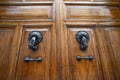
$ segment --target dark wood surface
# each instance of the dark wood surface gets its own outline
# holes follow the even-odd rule
[[[0,57],[0,80],[119,80],[120,78],[120,68],[119,70],[120,62],[120,6],[120,0],[0,0]],[[41,31],[43,38],[42,42],[38,46],[38,51],[34,52],[29,49],[28,45],[28,41],[29,33],[33,31]],[[90,40],[88,44],[88,48],[85,52],[80,50],[80,44],[76,40],[75,36],[78,31],[84,31],[89,32]],[[43,61],[39,63],[37,62],[31,62],[27,63],[23,60],[27,55],[33,58],[42,57]],[[77,55],[84,57],[91,55],[94,57],[92,61],[85,60],[77,61],[76,58]]]
[[[69,71],[70,75],[70,79],[73,80],[73,79],[76,80],[81,80],[79,79],[85,80],[89,79],[90,80],[97,80],[101,79],[102,80],[103,78],[101,71],[101,68],[99,56],[96,44],[94,29],[90,28],[83,27],[80,27],[76,28],[68,28],[67,30],[68,34],[67,32],[68,36],[67,34],[68,44],[68,52],[69,58],[68,56],[69,62],[69,64],[70,68],[69,66],[70,71],[69,69],[70,73]],[[87,50],[85,51],[81,51],[80,46],[80,45],[76,40],[75,36],[77,31],[85,31],[89,33],[90,40],[89,41],[88,45],[89,45]],[[86,60],[77,61],[76,59],[76,55],[77,57],[78,55],[82,57],[86,57],[90,55],[93,56],[94,59],[92,61]]]
[[[119,39],[120,35],[119,32],[120,34],[119,28],[116,28],[111,26],[111,27],[100,28],[96,31],[99,31],[96,33],[99,33],[97,37],[98,37],[99,45],[101,47],[99,47],[101,59],[101,61],[104,73],[102,74],[104,74],[104,78],[107,80],[115,80],[113,79],[119,80],[120,78],[120,70],[119,68],[120,64],[119,55],[120,57],[119,50],[120,50],[119,45],[120,44]],[[101,39],[100,37],[101,35]],[[106,77],[105,75],[106,73]]]

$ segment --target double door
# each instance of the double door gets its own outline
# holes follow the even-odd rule
[[[3,1],[5,0],[0,0],[0,37],[1,35],[0,42],[0,80],[119,80],[120,78],[120,68],[119,70],[120,62],[120,22],[120,2],[116,0],[9,0]]]

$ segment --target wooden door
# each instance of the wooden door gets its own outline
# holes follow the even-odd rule
[[[48,0],[36,0],[34,3],[34,0],[25,0],[27,1],[21,0],[0,0],[0,36],[3,36],[3,38],[0,38],[1,42],[0,43],[0,56],[1,54],[0,61],[0,80],[58,80],[57,63],[57,37],[56,38],[57,32],[57,22],[55,17],[57,16],[55,9],[56,1]],[[32,44],[32,47],[36,46],[39,48],[36,50],[32,50],[29,45]],[[33,32],[38,32],[42,35],[35,34],[30,38],[30,34]],[[42,37],[41,41],[37,44],[37,42],[36,42],[40,36],[43,36]],[[34,41],[33,39],[34,37]],[[31,44],[30,42],[31,40]]]
[[[119,55],[119,50],[116,50],[120,47],[119,42],[120,35],[119,34],[119,29],[115,27],[120,27],[119,21],[120,17],[120,8],[119,6],[120,2],[116,0],[62,0],[61,6],[62,4],[61,11],[61,28],[61,65],[62,69],[61,70],[62,76],[61,80],[119,80],[120,78],[120,74],[118,66],[120,66]],[[88,48],[84,51],[81,50],[80,47],[81,44],[76,40],[76,34],[80,31],[84,31],[89,34],[89,37],[90,39],[88,43]],[[92,56],[93,58],[94,59],[90,61],[87,59],[85,59],[89,57],[87,56]],[[77,60],[76,57],[78,56],[82,58],[81,60]]]
[[[120,78],[120,68],[119,70],[120,62],[120,27],[120,0],[0,0],[0,37],[1,35],[0,42],[0,80],[119,80]],[[33,43],[37,39],[35,35],[31,37],[35,37],[30,40],[30,34],[33,32],[40,32],[42,37],[39,43]],[[76,37],[78,32],[85,32],[90,38],[83,37],[83,43],[79,42]],[[30,41],[32,45],[33,44],[32,48],[37,46],[39,48],[36,50],[32,50],[30,46]],[[88,45],[84,51],[81,47],[84,43]],[[78,38],[81,39],[81,37]]]

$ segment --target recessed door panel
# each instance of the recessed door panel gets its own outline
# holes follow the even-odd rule
[[[101,71],[101,67],[99,63],[100,63],[99,56],[96,44],[94,29],[88,28],[68,28],[68,38],[67,36],[68,40],[68,50],[69,60],[70,68],[69,66],[70,70],[70,80],[97,80],[101,79],[101,80],[103,79]],[[81,47],[82,43],[80,44],[76,39],[76,35],[78,31],[83,31],[89,34],[89,38],[88,45],[87,49],[83,51],[82,49],[81,51],[80,45]],[[89,60],[90,56],[94,57],[93,58],[93,60]],[[82,58],[79,58],[80,57]]]
[[[22,35],[22,39],[20,51],[19,56],[17,68],[16,80],[49,80],[51,66],[50,68],[50,62],[52,61],[50,61],[52,57],[50,57],[51,53],[51,30],[49,26],[46,28],[37,28],[39,27],[35,28],[36,27],[32,28],[24,28],[23,34]],[[29,42],[28,37],[31,35],[29,34],[33,31],[40,31],[42,35],[43,39],[42,40],[37,46],[38,46],[38,50],[34,51],[31,50],[28,45]],[[35,60],[31,61],[33,60],[26,62],[25,59],[26,57],[30,57],[30,58]],[[40,56],[42,59],[43,60],[39,62],[38,59]]]
[[[31,20],[29,21],[34,20],[40,21],[38,20],[47,21],[45,20],[50,21],[53,19],[53,10],[54,12],[52,5],[51,3],[51,5],[47,5],[33,6],[1,6],[0,9],[0,13],[1,11],[0,16],[1,16],[0,19],[3,20],[26,20],[24,21]]]
[[[113,56],[115,57],[115,61],[117,66],[119,68],[120,64],[120,57],[119,59],[120,55],[120,28],[116,28],[112,29],[106,29],[106,31],[108,34],[108,39],[110,42],[110,43],[112,50]],[[118,68],[119,76],[120,76],[120,71]]]
[[[12,51],[13,46],[12,46],[14,35],[15,29],[14,31],[13,25],[12,28],[8,28],[11,27],[11,26],[7,26],[7,27],[4,25],[0,25],[0,80],[6,80],[6,77],[7,79],[10,71],[11,70],[13,69],[10,67],[10,61],[12,61],[11,58],[14,59],[14,57]],[[16,47],[14,44],[14,49]],[[14,70],[13,73],[11,76],[14,74]],[[13,65],[13,64],[11,66],[15,67]],[[6,76],[7,74],[7,78]]]
[[[112,1],[115,2],[116,1],[117,2],[119,0],[93,0],[96,2],[108,2]]]
[[[34,2],[37,1],[35,2],[44,1],[55,1],[53,0],[24,0],[27,2]]]
[[[87,1],[91,1],[89,0],[63,0],[66,1],[84,1],[82,2]]]
[[[80,6],[74,5],[66,5],[65,8],[65,16],[66,20],[74,20],[72,21],[79,20],[85,20],[92,19],[96,19],[96,21],[99,20],[103,20],[116,19],[120,19],[119,15],[120,16],[119,12],[120,14],[119,7],[113,6],[86,6],[78,5]]]
[[[4,79],[6,70],[7,70],[8,63],[10,54],[11,46],[11,42],[13,37],[13,33],[14,33],[13,29],[1,29],[0,27],[0,37],[1,35],[0,42],[0,79],[4,78],[2,79]],[[3,78],[3,76],[4,76],[4,77]]]
[[[66,1],[81,1],[86,2],[84,1],[95,2],[107,2],[114,1],[114,2],[118,0],[63,0]]]
[[[22,2],[22,0],[0,0],[0,2]]]
[[[98,40],[100,45],[99,45],[101,60],[102,61],[103,73],[105,77],[106,80],[119,80],[120,78],[120,72],[119,68],[120,64],[120,60],[119,56],[120,58],[120,52],[119,54],[120,50],[120,28],[113,27],[109,28],[111,27],[107,27],[105,28],[99,28],[97,33],[98,35]]]

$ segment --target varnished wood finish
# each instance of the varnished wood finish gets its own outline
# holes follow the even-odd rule
[[[49,21],[53,19],[53,13],[52,15],[53,11],[52,5],[45,5],[43,6],[10,6],[9,8],[6,6],[1,6],[0,9],[0,17],[1,15],[0,19],[3,20],[27,20],[25,21],[30,20],[35,20],[39,21],[40,20],[44,20],[48,21],[49,19]]]
[[[120,68],[119,70],[120,62],[120,32],[120,0],[0,0],[0,37],[1,35],[0,42],[0,80],[119,80],[120,78]],[[39,31],[43,34],[43,38],[42,42],[38,46],[38,51],[34,52],[29,49],[28,44],[28,39],[30,31]],[[76,40],[75,36],[78,31],[85,31],[89,33],[90,39],[88,44],[88,48],[85,52],[80,50],[80,44]],[[39,63],[37,62],[31,62],[27,63],[23,60],[26,56],[30,56],[32,58],[36,58],[40,56],[42,57],[43,61]],[[85,60],[77,61],[76,58],[77,54],[84,58],[90,55],[94,56],[92,61]]]
[[[110,0],[106,2],[105,0],[104,1],[96,0],[99,3],[97,3],[92,0],[94,2],[92,3],[88,2],[84,2],[76,0],[63,0],[61,6],[62,4],[61,11],[61,16],[62,22],[61,20],[62,25],[60,29],[61,29],[61,58],[62,76],[61,80],[104,80],[114,80],[114,79],[118,80],[120,79],[120,75],[119,71],[118,66],[120,66],[118,59],[117,60],[115,59],[120,57],[116,56],[118,57],[112,57],[116,55],[116,54],[117,53],[111,52],[112,53],[103,51],[103,50],[110,47],[106,44],[108,40],[104,39],[100,39],[106,34],[102,32],[99,32],[99,27],[111,27],[113,24],[113,29],[120,26],[119,24],[120,19],[119,17],[120,11],[119,2],[111,0],[110,2]],[[80,30],[88,31],[90,35],[91,40],[89,44],[88,50],[86,52],[82,52],[79,47],[79,43],[75,40],[75,35],[77,31],[82,31]],[[93,55],[94,58],[93,61],[84,61],[86,60],[80,61],[76,61],[76,56],[78,55],[82,56],[84,57],[89,55]],[[119,44],[119,40],[116,42],[117,44],[114,43],[115,46],[110,49],[110,50]],[[115,36],[119,38],[120,37],[120,36]],[[100,42],[102,41],[106,43],[104,43]],[[102,46],[105,44],[105,47]],[[112,38],[112,34],[110,34],[111,36]],[[101,24],[101,26],[98,25]],[[117,24],[119,25],[117,26],[114,25],[118,25]],[[118,50],[117,50],[118,52],[120,51]],[[104,2],[106,3],[101,3]],[[117,32],[116,35],[118,34]],[[119,55],[119,53],[117,54],[118,55]]]
[[[19,26],[15,25],[0,25],[1,29],[1,36],[4,38],[1,38],[1,41],[3,41],[0,48],[1,49],[0,51],[1,55],[1,59],[0,62],[1,60],[0,64],[1,62],[0,69],[1,76],[0,79],[3,80],[7,80],[11,79],[14,80],[16,71],[15,68],[16,68],[17,56],[19,51],[18,51],[19,49],[21,37],[21,32],[22,28],[18,25]],[[8,45],[9,43],[9,47]],[[8,38],[10,39],[7,39]]]
[[[116,0],[63,0],[66,1],[83,1],[96,2],[105,2],[114,1],[118,1]]]
[[[50,64],[51,60],[52,57],[49,56],[53,53],[54,55],[54,52],[50,51],[53,49],[50,48],[52,43],[51,40],[52,34],[51,36],[52,32],[50,28],[53,26],[28,26],[23,29],[23,34],[22,34],[23,36],[21,42],[22,40],[21,45],[19,56],[18,63],[17,67],[16,80],[33,80],[33,79],[37,80],[41,79],[39,80],[48,80],[50,76],[49,77],[50,72],[50,68],[51,68]],[[41,43],[38,46],[38,51],[34,52],[29,49],[28,44],[28,39],[29,33],[32,31],[41,31],[42,35],[43,35],[43,39]],[[27,56],[31,57],[35,59],[40,56],[43,59],[42,62],[38,63],[39,62],[32,62],[26,63],[24,60],[26,56]]]
[[[8,65],[11,63],[9,61],[10,59],[11,54],[10,56],[11,52],[10,54],[11,48],[11,44],[12,46],[11,42],[13,41],[14,32],[14,28],[10,28],[6,27],[8,28],[0,28],[0,36],[1,34],[0,43],[0,79],[3,80],[5,79],[6,74],[8,67],[9,69]],[[3,26],[5,27],[4,24]]]
[[[112,27],[100,28],[97,30],[98,35],[97,37],[99,42],[100,48],[99,46],[100,51],[100,55],[103,69],[104,73],[102,74],[104,74],[104,78],[107,80],[115,80],[113,79],[119,80],[120,78],[120,70],[118,66],[120,66],[120,62],[119,57],[120,56],[119,51],[119,41],[120,37],[119,32],[120,34],[119,28],[117,28],[110,26]]]
[[[69,58],[70,71],[69,69],[70,73],[70,79],[68,80],[81,80],[79,79],[85,80],[89,79],[90,80],[97,80],[101,79],[102,80],[103,78],[101,71],[100,59],[99,56],[96,44],[97,43],[95,39],[95,37],[94,28],[85,28],[87,27],[81,28],[69,28],[69,26],[67,32],[68,36],[67,34],[68,44],[68,53],[69,57],[68,60]],[[88,49],[85,51],[81,51],[79,46],[81,45],[76,41],[76,40],[75,36],[78,31],[86,31],[89,35],[90,39],[88,43]],[[93,61],[85,60],[78,61],[76,60],[76,56],[78,56],[78,55],[82,57],[86,57],[90,55],[93,56]]]
[[[119,15],[120,11],[118,6],[89,6],[75,5],[66,5],[66,7],[65,12],[66,10],[65,14],[66,12],[65,17],[67,20],[82,20],[89,19],[92,20],[90,19],[96,20],[94,19],[98,20],[96,19],[101,20],[102,19],[103,20],[118,19],[120,19],[120,13]]]

